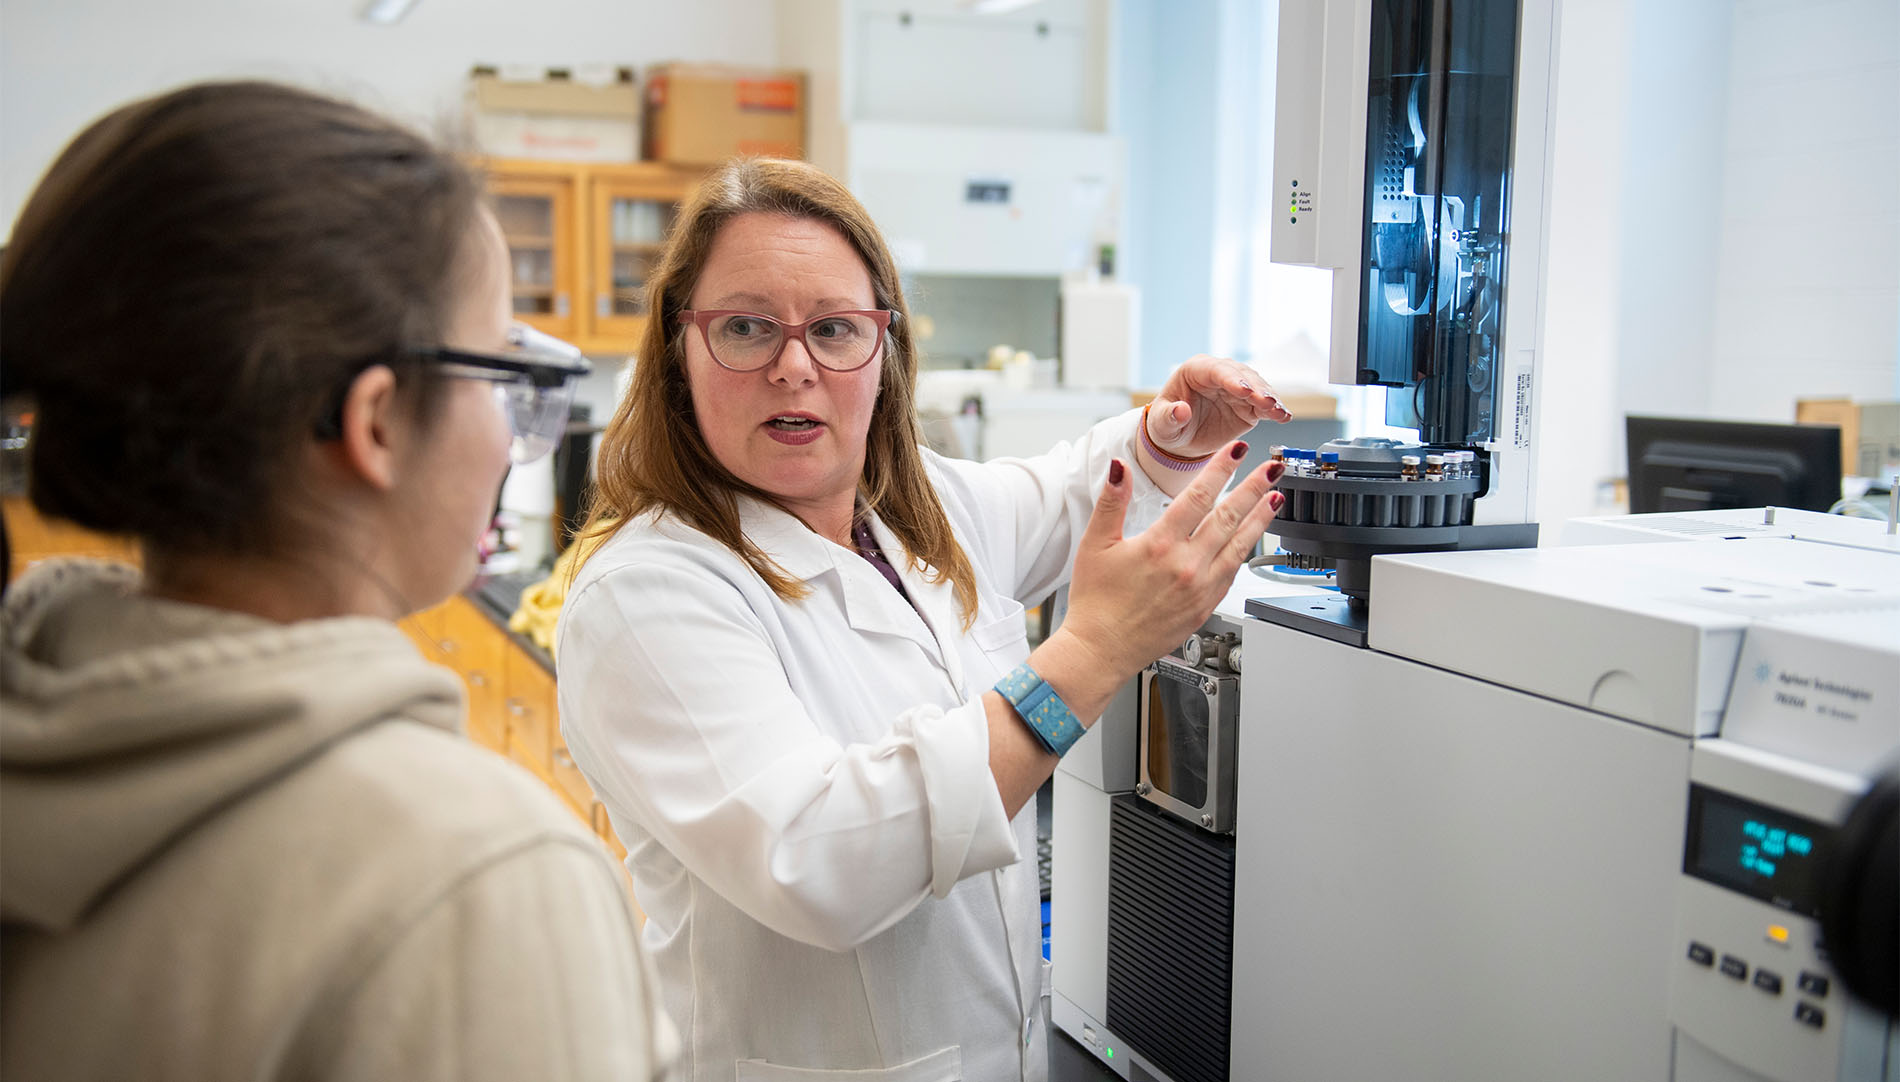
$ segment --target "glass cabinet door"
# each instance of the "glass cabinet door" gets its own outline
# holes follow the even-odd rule
[[[646,282],[656,267],[677,212],[690,187],[690,180],[662,167],[630,168],[624,173],[597,175],[592,178],[590,242],[595,250],[590,261],[592,295],[588,300],[592,339],[613,340],[629,351],[636,349],[647,318]]]
[[[515,317],[549,334],[570,339],[576,336],[577,323],[573,300],[577,267],[574,250],[574,180],[562,178],[519,178],[495,174],[489,179],[496,213],[509,250]]]
[[[656,261],[677,209],[673,202],[613,196],[608,199],[610,254],[607,279],[608,288],[596,297],[596,314],[601,317],[638,316],[646,314],[645,282]]]

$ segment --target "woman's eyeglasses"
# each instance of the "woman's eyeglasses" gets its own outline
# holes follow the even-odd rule
[[[679,324],[696,326],[715,361],[731,371],[746,372],[759,370],[775,362],[789,341],[798,340],[817,365],[831,371],[847,372],[862,368],[874,358],[888,328],[899,314],[891,310],[843,310],[821,314],[798,324],[787,324],[761,314],[732,310],[686,310],[677,317]]]

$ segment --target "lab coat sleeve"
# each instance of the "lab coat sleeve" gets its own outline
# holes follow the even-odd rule
[[[1015,839],[988,766],[987,724],[981,699],[948,709],[925,705],[859,727],[885,734],[872,742],[844,744],[830,736],[860,719],[834,720],[821,731],[812,716],[849,696],[825,687],[793,688],[763,622],[738,586],[709,569],[647,561],[612,569],[571,596],[561,625],[560,680],[562,727],[571,753],[604,803],[641,826],[720,896],[783,935],[831,950],[846,950],[893,925],[929,895],[944,896],[959,880],[1018,860]],[[850,673],[847,655],[837,671]]]
[[[983,561],[993,579],[1021,603],[1033,604],[1069,582],[1076,551],[1113,458],[1122,460],[1133,479],[1134,490],[1124,525],[1124,536],[1135,535],[1158,518],[1171,500],[1143,473],[1134,456],[1141,410],[1133,410],[1097,423],[1077,441],[1057,443],[1047,454],[1025,459],[1004,458],[981,463],[929,455],[948,512],[962,517],[963,534],[974,541],[971,559]]]

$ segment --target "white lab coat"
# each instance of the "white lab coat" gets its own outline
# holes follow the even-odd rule
[[[927,584],[881,521],[871,525],[917,606],[916,610],[861,556],[820,537],[774,506],[742,500],[746,535],[813,591],[805,600],[784,602],[730,550],[674,520],[648,518],[623,528],[587,562],[569,591],[559,627],[559,699],[563,736],[627,846],[637,899],[649,917],[643,934],[668,1007],[686,1040],[682,1075],[693,1082],[1043,1080],[1048,1069],[1036,867],[1033,801],[1008,821],[989,768],[983,692],[1028,656],[1022,600],[1037,601],[1067,581],[1076,546],[1112,457],[1121,457],[1137,480],[1129,525],[1152,519],[1167,501],[1133,463],[1137,413],[1127,413],[1036,459],[974,463],[926,454],[927,469],[976,577],[980,611],[966,635],[948,582]]]

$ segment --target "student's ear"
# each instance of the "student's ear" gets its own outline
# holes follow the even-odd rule
[[[339,448],[344,464],[374,487],[386,490],[394,487],[397,477],[397,453],[399,430],[408,417],[392,369],[383,365],[372,365],[359,374],[349,387],[342,404]]]

